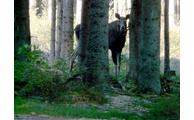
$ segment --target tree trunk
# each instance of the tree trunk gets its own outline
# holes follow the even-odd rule
[[[81,21],[80,37],[79,41],[78,46],[79,44],[78,59],[79,65],[81,69],[80,70],[84,68],[85,66],[86,54],[88,46],[89,33],[89,29],[90,15],[90,7],[91,5],[90,0],[83,0],[82,2],[82,6]]]
[[[62,4],[62,0],[57,0],[57,38],[56,45],[55,58],[55,62],[57,62],[58,61],[60,57],[61,47],[62,32],[62,13],[63,15],[62,7],[63,9]]]
[[[75,18],[74,19],[76,18],[76,14],[77,10],[76,12],[77,8],[77,0],[74,0],[73,3],[74,5],[73,10],[74,8],[73,13],[75,16],[74,15]],[[76,20],[74,20],[74,21],[75,21]]]
[[[18,51],[19,47],[20,47],[26,44],[29,45],[31,45],[30,32],[29,14],[29,0],[24,0],[26,1],[20,0],[14,0],[14,60],[17,60],[23,62],[21,61],[25,61],[25,56],[21,54],[18,54]],[[29,51],[31,50],[30,48]]]
[[[49,9],[48,11],[49,7],[49,0],[45,0],[45,4],[44,2],[45,6],[44,4],[45,8],[44,8],[46,12],[47,17],[48,15],[48,13]]]
[[[55,54],[55,38],[56,24],[56,0],[52,0],[52,11],[51,26],[51,49],[50,53],[51,53],[50,57],[50,61],[53,62],[54,62]]]
[[[90,28],[88,43],[88,48],[86,60],[86,64],[87,70],[85,82],[87,83],[89,87],[95,86],[96,90],[100,91],[104,91],[109,90],[109,73],[108,54],[108,1],[106,0],[93,0],[92,2],[91,0],[90,19]]]
[[[129,25],[129,39],[130,43],[129,50],[129,71],[128,75],[130,79],[137,80],[139,75],[139,71],[140,57],[140,43],[142,40],[143,31],[142,28],[142,0],[135,0],[132,4],[130,20]]]
[[[70,57],[73,50],[72,51],[73,47],[73,0],[63,0],[63,18],[62,33],[61,49],[61,55],[60,53],[61,58],[65,59],[67,64],[70,62]]]
[[[36,15],[41,17],[43,13],[43,1],[41,0],[36,0],[36,6],[37,10]]]
[[[141,46],[140,51],[140,72],[138,80],[138,87],[140,91],[145,92],[149,92],[147,91],[153,92],[157,94],[160,94],[161,90],[160,77],[160,68],[159,70],[160,64],[160,19],[161,1],[159,0],[143,0],[142,5],[142,15],[143,39],[141,43],[140,41]]]
[[[169,51],[169,13],[168,15],[169,11],[169,0],[165,0],[165,4],[164,15],[164,28],[165,26],[164,31],[165,45],[165,54],[164,69],[164,74],[167,78],[168,77],[170,70],[170,66]]]
[[[180,0],[174,0],[174,21],[176,25],[179,21],[180,19]]]

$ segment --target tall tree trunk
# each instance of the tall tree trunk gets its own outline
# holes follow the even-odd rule
[[[177,24],[179,22],[180,18],[180,0],[174,0],[174,22]]]
[[[23,61],[25,61],[25,56],[21,54],[18,54],[18,51],[19,47],[20,47],[26,44],[29,45],[31,45],[30,32],[29,14],[29,0],[14,0],[14,60]],[[29,51],[31,50],[30,48]]]
[[[140,51],[140,72],[138,80],[138,86],[140,91],[145,92],[149,92],[147,91],[153,92],[157,94],[160,94],[161,90],[160,77],[160,68],[159,70],[160,64],[160,17],[161,5],[161,1],[159,0],[143,0],[142,5],[142,15],[143,39],[141,43],[140,41],[141,46]]]
[[[167,78],[168,74],[169,76],[170,66],[169,51],[169,0],[165,0],[164,16],[164,28],[165,26],[164,31],[165,45],[165,59],[164,64],[165,62],[164,67],[164,74]]]
[[[55,58],[55,62],[57,62],[58,61],[60,57],[61,47],[62,32],[62,20],[63,10],[62,12],[63,8],[62,10],[63,7],[62,0],[57,0],[57,38],[56,45]]]
[[[67,64],[70,62],[70,57],[73,50],[72,51],[73,47],[73,0],[63,0],[63,19],[62,23],[63,21],[62,28],[62,34],[61,49],[61,55],[60,53],[61,58],[65,59]]]
[[[49,3],[49,0],[45,0],[45,1],[44,5],[45,3],[45,8],[44,8],[46,12],[47,16],[48,16]]]
[[[77,0],[72,1],[75,3],[73,3],[74,5],[73,10],[74,8],[73,13],[75,15],[74,18],[75,16],[74,20],[76,17],[75,18],[76,14],[77,10],[76,12],[77,8]]]
[[[90,9],[91,5],[90,0],[83,0],[82,2],[82,6],[81,21],[80,37],[79,41],[78,46],[79,44],[78,59],[79,65],[81,69],[85,67],[86,54],[88,46],[89,33],[89,29],[90,15]]]
[[[41,17],[43,13],[43,1],[41,0],[36,0],[36,6],[37,10],[36,15]]]
[[[134,0],[134,2],[130,4],[132,4],[130,20],[129,25],[129,39],[130,43],[129,50],[129,71],[128,75],[130,79],[137,80],[139,75],[139,71],[140,57],[140,43],[142,40],[143,35],[142,24],[142,0]]]
[[[93,0],[91,1],[90,18],[90,28],[88,46],[87,56],[86,63],[87,70],[86,77],[86,82],[90,87],[95,86],[98,91],[104,91],[109,90],[109,77],[108,50],[108,1],[106,0]]]
[[[53,62],[54,62],[55,54],[55,38],[56,24],[56,0],[52,0],[52,14],[51,18],[52,16],[51,23],[51,49],[50,53],[51,53],[50,57],[50,61]]]

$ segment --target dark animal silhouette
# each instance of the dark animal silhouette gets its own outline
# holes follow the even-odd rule
[[[109,30],[109,49],[110,49],[112,53],[112,57],[115,67],[115,73],[116,75],[119,74],[120,69],[121,57],[122,48],[124,47],[126,39],[126,35],[127,29],[126,24],[126,20],[129,19],[130,15],[129,14],[124,17],[119,17],[121,16],[117,13],[116,12],[115,16],[118,20],[112,22],[108,24]],[[70,69],[71,70],[73,66],[73,61],[77,55],[79,40],[80,24],[76,26],[75,31],[76,36],[77,40],[77,44],[78,43],[73,53],[72,54],[71,59],[72,57]]]

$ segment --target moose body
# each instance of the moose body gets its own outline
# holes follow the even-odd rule
[[[110,23],[109,22],[108,28],[109,26],[109,49],[111,50],[112,56],[113,61],[115,66],[115,73],[116,75],[119,74],[120,68],[121,56],[122,48],[124,47],[126,39],[126,35],[127,29],[126,24],[126,20],[129,19],[129,14],[124,17],[119,17],[121,16],[117,13],[116,12],[115,17],[119,19],[115,21],[114,21]],[[79,44],[79,40],[80,28],[80,24],[76,26],[75,30],[77,41],[78,44]],[[75,50],[72,54],[72,60],[74,60],[77,55],[78,47],[79,45],[78,45],[77,45]],[[72,65],[73,61],[71,61],[71,65],[70,70],[72,69]]]

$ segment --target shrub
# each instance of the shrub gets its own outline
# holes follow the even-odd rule
[[[43,100],[47,100],[51,101],[55,98],[60,95],[60,92],[62,92],[67,89],[66,88],[63,83],[65,82],[62,75],[59,74],[58,71],[51,69],[51,68],[48,63],[49,63],[48,60],[42,57],[42,52],[39,50],[38,50],[36,46],[31,46],[25,45],[19,48],[19,53],[21,53],[25,55],[28,62],[24,62],[14,61],[15,75],[14,74],[15,93],[20,94],[19,95],[24,97],[35,96],[39,96],[43,97]],[[33,50],[29,52],[26,51],[30,48],[33,47]],[[65,65],[61,63],[60,65],[54,67],[62,66]],[[61,71],[62,73],[64,72],[62,71]]]
[[[80,101],[86,102],[88,101],[95,102],[101,104],[102,104],[107,101],[104,96],[92,89],[87,89],[83,86],[82,79],[78,78],[73,79],[69,82],[70,75],[75,73],[78,71],[74,71],[73,70],[71,74],[67,72],[68,68],[64,60],[61,59],[55,64],[51,66],[49,65],[49,61],[41,56],[42,52],[35,46],[29,46],[25,45],[20,48],[20,53],[24,53],[26,55],[26,59],[30,62],[21,62],[15,61],[15,90],[17,90],[15,93],[21,97],[30,97],[34,96],[39,97],[42,101],[59,102],[79,102],[75,99],[81,99]],[[25,51],[30,48],[28,47],[33,47],[33,50],[29,52]]]
[[[29,52],[28,50],[31,49],[31,46],[27,45],[23,45],[25,46],[20,47],[18,51],[18,54],[21,54],[25,55],[26,61],[27,62],[22,62],[15,60],[14,63],[14,86],[15,84],[14,89],[16,91],[18,91],[28,83],[28,77],[31,72],[32,75],[32,73],[37,70],[31,69],[37,66],[40,62],[41,61],[38,61],[39,56],[40,58],[41,51],[36,50],[36,46],[34,46],[34,48],[35,50]]]
[[[143,117],[148,118],[163,120],[172,119],[179,119],[180,117],[180,98],[178,97],[172,97],[170,98],[165,99],[159,98],[157,102],[158,103],[156,103],[152,106],[150,111]]]

